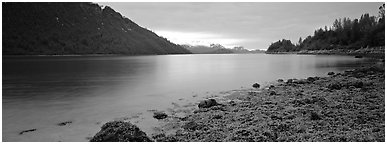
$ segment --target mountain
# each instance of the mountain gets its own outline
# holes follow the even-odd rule
[[[141,27],[129,19],[107,6],[103,8],[97,4],[91,3],[23,3],[11,3],[7,2],[2,4],[3,14],[3,55],[53,55],[76,54],[113,54],[136,55],[165,54],[186,54],[191,52],[178,45],[174,44],[150,31]]]
[[[210,46],[196,45],[198,46],[184,45],[180,45],[183,47],[187,49],[191,52],[195,54],[224,54],[233,53],[233,51],[229,49],[227,49],[223,46],[219,44],[211,44]]]
[[[265,51],[263,50],[258,50],[260,49],[256,50],[250,50],[246,49],[242,46],[237,46],[233,48],[230,50],[234,53],[241,54],[246,54],[261,53],[265,53]]]
[[[180,45],[185,48],[191,52],[195,54],[201,54],[210,53],[216,50],[216,49],[211,48],[211,47],[200,45],[195,46],[187,45]]]
[[[259,53],[263,53],[266,51],[258,50],[248,50],[241,46],[238,46],[231,49],[225,47],[219,44],[211,44],[210,46],[196,45],[198,46],[186,45],[180,45],[183,47],[187,49],[191,52],[195,54],[228,54],[232,53],[239,54],[248,54]]]

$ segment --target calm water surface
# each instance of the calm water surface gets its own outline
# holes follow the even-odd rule
[[[356,67],[363,63],[372,63],[371,59],[357,59],[347,56],[281,55],[251,54],[244,55],[176,55],[154,56],[103,56],[89,57],[85,56],[31,57],[3,57],[2,131],[3,141],[87,141],[86,137],[90,137],[99,131],[101,125],[106,122],[117,118],[130,116],[135,114],[145,115],[141,127],[147,132],[151,131],[151,126],[147,124],[158,122],[146,111],[151,109],[164,110],[171,107],[171,102],[177,102],[183,99],[189,101],[197,101],[203,96],[229,90],[251,87],[252,83],[257,82],[264,84],[282,78],[303,78],[309,76],[322,76],[331,71],[337,72]],[[19,135],[20,131],[37,128],[36,131]],[[66,121],[72,121],[71,125],[59,126],[57,124]],[[196,99],[192,98],[193,95],[201,95]]]

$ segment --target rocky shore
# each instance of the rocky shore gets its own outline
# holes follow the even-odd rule
[[[385,51],[384,53],[385,49],[386,48],[383,46],[378,47],[362,48],[354,50],[348,49],[342,49],[338,48],[329,50],[305,50],[289,52],[272,52],[268,51],[265,53],[270,54],[291,54],[310,55],[343,55],[360,56],[369,57],[380,58],[384,59]]]
[[[212,98],[203,102],[192,111],[187,112],[182,116],[178,116],[171,114],[159,121],[161,122],[160,133],[149,135],[145,138],[143,132],[138,132],[138,127],[133,134],[140,133],[139,137],[144,141],[154,141],[171,142],[175,141],[200,142],[230,141],[237,142],[241,141],[254,142],[339,142],[347,141],[354,142],[368,142],[370,141],[385,142],[385,78],[384,61],[372,66],[368,66],[353,70],[348,70],[342,73],[330,73],[325,77],[311,77],[304,79],[299,79],[279,80],[274,84],[267,87],[244,90],[233,91],[225,96]],[[106,131],[108,124],[90,141],[107,141],[112,140],[112,136],[120,137],[131,133],[120,130],[120,132],[112,131]],[[100,135],[110,135],[108,139],[103,139]]]

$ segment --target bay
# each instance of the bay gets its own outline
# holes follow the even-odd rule
[[[172,103],[193,103],[208,95],[215,95],[223,91],[248,88],[255,82],[266,85],[280,78],[285,80],[289,78],[305,78],[309,76],[325,76],[330,71],[339,72],[349,69],[355,68],[367,63],[372,63],[373,59],[356,59],[352,56],[318,55],[278,55],[256,54],[199,54],[195,55],[171,55],[149,56],[29,56],[3,57],[2,104],[2,127],[3,141],[87,141],[86,137],[91,137],[98,131],[103,123],[120,118],[136,117],[140,120],[139,125],[145,131],[150,133],[157,121],[151,117],[151,110],[165,110],[173,106]],[[22,130],[36,129],[36,131],[20,134]],[[70,121],[69,125],[59,126],[58,123]]]

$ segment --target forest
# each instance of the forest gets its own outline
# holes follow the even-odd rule
[[[304,40],[300,37],[298,42],[294,44],[289,40],[280,40],[271,44],[266,52],[295,52],[304,50],[325,50],[340,49],[353,50],[370,47],[384,46],[385,42],[385,4],[379,7],[379,16],[371,16],[367,13],[362,15],[359,19],[351,19],[346,17],[337,19],[333,22],[333,25],[328,28],[327,26],[315,30],[313,36],[307,36]]]

